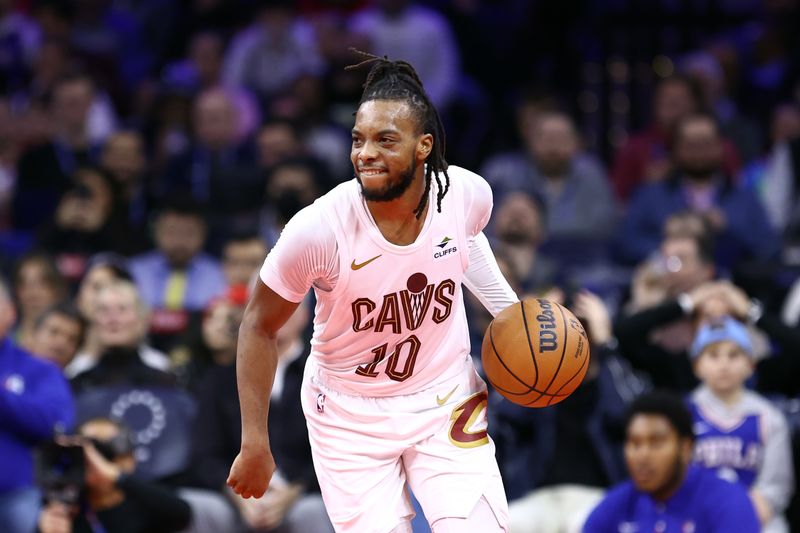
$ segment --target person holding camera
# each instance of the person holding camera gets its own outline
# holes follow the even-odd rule
[[[81,496],[78,501],[62,496],[77,493],[63,489],[70,484],[57,476],[46,478],[44,490],[46,503],[38,518],[38,533],[93,533],[99,531],[119,533],[165,533],[184,530],[191,522],[191,510],[189,504],[164,487],[138,479],[134,476],[135,464],[131,435],[125,427],[111,419],[97,418],[81,424],[77,437],[62,437],[55,443],[62,453],[52,455],[46,470],[66,470],[81,472],[83,476],[73,477]],[[73,457],[79,468],[65,469],[66,457]],[[80,452],[77,456],[73,453],[77,448]],[[47,489],[58,486],[58,491]]]
[[[74,404],[67,382],[56,365],[38,358],[14,344],[9,334],[16,317],[15,311],[7,284],[0,277],[0,528],[5,533],[30,533],[35,527],[36,516],[40,507],[40,495],[34,484],[33,449],[37,444],[52,438],[55,433],[70,430],[74,422]]]

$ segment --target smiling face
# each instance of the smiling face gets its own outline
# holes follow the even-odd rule
[[[364,197],[371,201],[388,201],[401,197],[417,178],[422,178],[422,165],[433,147],[433,136],[421,133],[418,123],[406,102],[393,100],[371,100],[360,104],[352,134],[351,160]]]
[[[101,290],[98,296],[95,314],[95,323],[97,327],[99,341],[103,348],[126,348],[136,346],[145,333],[146,325],[146,317],[134,285],[128,282],[116,282]]]
[[[634,416],[629,423],[624,448],[624,454],[630,476],[636,488],[662,501],[671,496],[681,483],[692,453],[692,441],[688,438],[681,438],[666,416],[655,414],[641,413]]]

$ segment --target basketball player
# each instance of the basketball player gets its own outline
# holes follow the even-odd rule
[[[364,63],[373,63],[354,121],[351,156],[356,178],[342,184],[293,217],[265,261],[257,289],[248,304],[240,330],[238,357],[238,382],[243,424],[241,450],[231,469],[228,484],[244,498],[263,495],[275,467],[268,443],[266,417],[276,362],[275,334],[312,286],[317,297],[311,355],[306,366],[302,399],[317,476],[328,513],[337,531],[368,532],[410,532],[413,514],[406,488],[407,483],[419,500],[434,533],[507,531],[507,505],[492,443],[486,428],[486,386],[473,369],[461,285],[466,284],[494,316],[518,299],[500,272],[482,230],[491,216],[491,190],[482,178],[462,168],[446,165],[443,126],[411,64],[370,56]]]

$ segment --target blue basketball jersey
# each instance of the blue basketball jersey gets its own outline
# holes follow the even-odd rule
[[[698,465],[716,472],[718,477],[739,483],[749,488],[755,480],[763,462],[764,443],[760,431],[762,414],[757,413],[725,418],[711,412],[703,406],[693,401],[690,406],[694,421],[694,430],[696,437],[694,453],[694,460]]]

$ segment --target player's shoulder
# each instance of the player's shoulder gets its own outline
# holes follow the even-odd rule
[[[340,210],[344,207],[354,205],[353,198],[358,196],[358,185],[355,178],[347,181],[340,183],[323,195],[319,197],[309,206],[316,210],[323,211],[327,209]]]
[[[313,242],[324,243],[335,238],[334,221],[343,217],[352,212],[354,187],[358,187],[354,179],[338,185],[325,194],[319,197],[311,204],[298,211],[285,226],[282,232],[282,237],[288,236],[294,239],[300,238],[308,243]]]
[[[449,165],[447,171],[451,179],[451,185],[455,187],[460,187],[469,195],[487,195],[491,196],[491,188],[487,181],[479,174],[465,168],[454,165]]]

